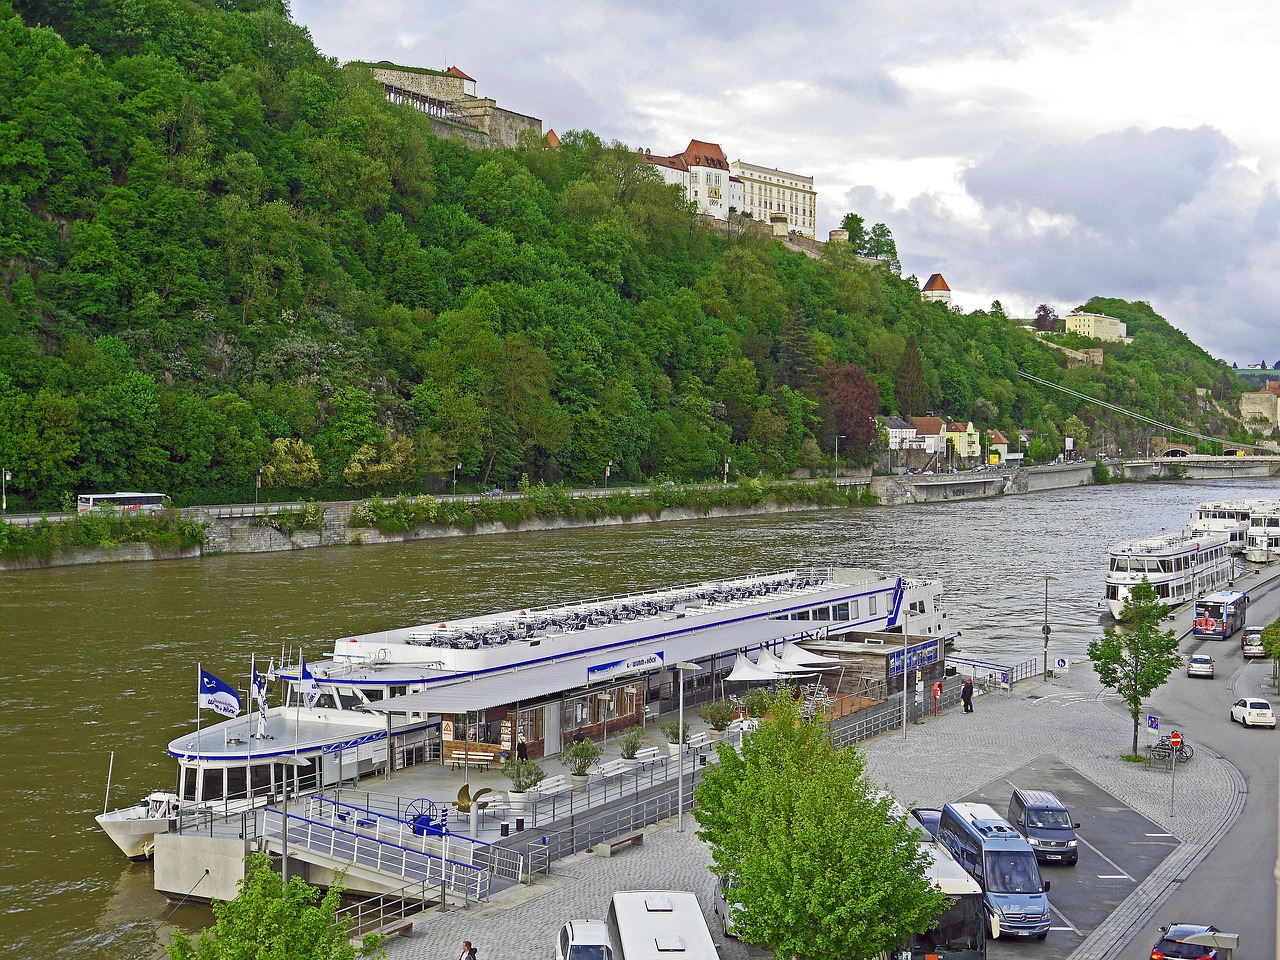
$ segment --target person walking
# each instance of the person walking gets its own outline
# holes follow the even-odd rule
[[[525,739],[522,736],[518,738],[516,749],[516,756],[517,760],[524,761],[528,759],[528,753]]]
[[[973,713],[972,701],[973,695],[973,685],[972,678],[966,678],[962,686],[961,698],[963,705],[964,713]]]
[[[477,952],[469,940],[462,941],[462,949],[459,960],[476,960],[477,956]]]

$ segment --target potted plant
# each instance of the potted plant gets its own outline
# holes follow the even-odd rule
[[[728,725],[734,717],[736,712],[732,704],[727,701],[721,700],[706,704],[699,712],[699,716],[710,725],[717,734],[723,734]]]
[[[742,699],[751,717],[759,718],[763,717],[769,705],[771,697],[770,691],[763,686],[754,688],[747,692]]]
[[[671,755],[679,755],[683,743],[687,742],[689,735],[689,726],[687,722],[675,719],[666,721],[661,724],[662,731],[667,738]]]
[[[633,727],[624,734],[621,744],[621,758],[631,763],[627,764],[633,768],[638,765],[637,754],[643,741],[643,731],[637,727]]]
[[[546,772],[535,762],[527,759],[511,758],[503,764],[503,772],[510,780],[512,785],[508,793],[508,798],[512,812],[521,812],[526,808],[528,792],[546,777]]]
[[[570,779],[573,783],[575,792],[581,792],[585,787],[590,767],[598,761],[602,752],[600,745],[594,741],[586,739],[572,742],[562,750],[561,761],[570,769]]]

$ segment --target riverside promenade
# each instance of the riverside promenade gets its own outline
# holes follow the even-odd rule
[[[1071,960],[1113,958],[1227,830],[1243,805],[1245,784],[1233,765],[1198,744],[1194,761],[1178,769],[1176,815],[1170,815],[1170,783],[1166,771],[1119,760],[1130,744],[1131,724],[1115,695],[1103,689],[1088,663],[1079,662],[1064,677],[1020,682],[1014,689],[976,696],[973,714],[952,708],[928,720],[859,744],[872,784],[883,784],[905,805],[940,806],[1007,777],[1041,757],[1065,764],[1105,792],[1176,837],[1180,843],[1075,950]],[[457,954],[462,939],[472,940],[484,960],[543,960],[554,955],[554,939],[564,920],[603,918],[613,891],[631,889],[686,889],[697,893],[725,960],[767,957],[769,952],[720,936],[711,908],[712,879],[708,849],[696,836],[696,823],[686,811],[683,833],[671,819],[647,828],[644,845],[605,859],[586,852],[553,863],[550,876],[500,892],[482,906],[418,915],[411,938],[393,938],[387,944],[391,960],[444,960]]]

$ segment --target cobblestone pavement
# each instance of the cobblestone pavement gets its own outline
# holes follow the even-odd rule
[[[1130,743],[1131,723],[1115,706],[1116,696],[1104,691],[1087,663],[1078,663],[1067,675],[1048,682],[1022,682],[1012,691],[977,696],[972,715],[955,709],[910,727],[905,738],[899,730],[860,745],[871,782],[887,786],[904,804],[935,806],[957,799],[1047,753],[1056,756],[1107,792],[1180,839],[1182,843],[1075,952],[1071,960],[1090,960],[1112,955],[1161,903],[1169,890],[1199,862],[1234,819],[1243,804],[1244,784],[1235,768],[1197,743],[1195,760],[1177,773],[1178,813],[1170,816],[1167,773],[1118,759]],[[713,932],[708,850],[696,837],[694,820],[686,815],[683,834],[672,819],[647,829],[643,847],[626,849],[610,859],[583,853],[553,864],[552,876],[499,893],[485,905],[419,915],[410,938],[396,938],[388,944],[390,960],[454,960],[464,938],[474,941],[482,960],[546,960],[554,955],[554,938],[565,919],[603,917],[612,891],[624,889],[687,889],[698,893]],[[721,954],[727,960],[769,956],[768,952],[726,939]]]

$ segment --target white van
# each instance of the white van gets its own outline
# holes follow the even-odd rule
[[[614,894],[607,912],[606,923],[613,942],[616,960],[719,960],[719,955],[696,895],[686,891],[622,891]]]
[[[1263,645],[1261,635],[1264,628],[1260,626],[1249,626],[1244,629],[1241,641],[1242,656],[1246,659],[1259,658],[1265,658],[1267,655]]]

